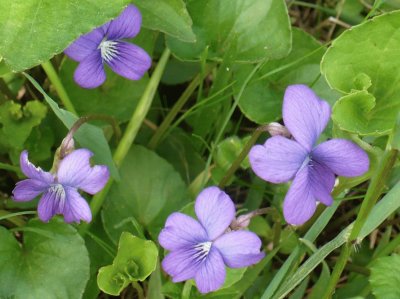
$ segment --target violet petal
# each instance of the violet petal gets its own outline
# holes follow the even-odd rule
[[[13,199],[17,201],[29,201],[33,199],[48,189],[49,185],[45,182],[34,179],[28,179],[20,181],[16,184],[16,186],[12,192],[13,194]]]
[[[257,145],[253,146],[249,154],[249,159],[252,169],[258,176],[267,181],[274,183],[279,183],[286,182],[292,179],[304,161],[308,153],[300,144],[295,141],[279,136],[275,136],[268,139],[267,140],[264,145]]]
[[[191,217],[181,213],[176,212],[172,214],[168,217],[166,222],[165,227],[160,233],[158,239],[161,246],[168,250],[175,250],[180,249],[184,247],[189,247],[196,244],[208,241],[208,237],[206,232],[199,222]]]
[[[107,167],[102,165],[90,166],[90,159],[93,155],[93,153],[86,149],[77,149],[69,154],[60,162],[57,174],[58,180],[61,184],[81,189],[90,194],[94,194],[100,191],[106,184],[109,178],[109,172]]]
[[[25,150],[21,153],[20,158],[20,166],[23,173],[29,178],[34,179],[51,184],[54,180],[54,178],[52,174],[44,171],[39,167],[34,166],[29,160],[28,157],[28,152]]]
[[[65,206],[63,211],[64,217],[66,223],[76,222],[78,223],[82,220],[88,223],[92,221],[92,216],[90,208],[87,202],[78,192],[75,188],[68,187],[64,187],[65,189],[66,197]]]
[[[105,82],[106,76],[103,66],[100,49],[93,52],[80,62],[74,73],[74,79],[77,84],[84,88],[95,88],[99,86]]]
[[[201,192],[198,196],[195,203],[195,211],[198,218],[200,222],[207,232],[209,239],[213,240],[219,236],[227,229],[234,218],[235,214],[235,208],[233,203],[229,196],[224,192],[217,187],[208,187]]]
[[[179,282],[194,278],[196,274],[200,267],[201,263],[195,261],[195,256],[196,252],[193,248],[187,247],[189,248],[182,248],[171,252],[163,259],[162,263],[162,267],[166,273],[173,277],[172,282]]]
[[[311,150],[329,121],[331,110],[328,103],[319,99],[312,89],[305,85],[292,85],[286,88],[283,104],[283,117],[284,123],[294,137],[296,141],[300,143],[303,147],[309,151]]]
[[[80,62],[97,50],[98,47],[104,37],[104,32],[102,28],[97,28],[88,33],[81,36],[75,41],[66,49],[65,48],[64,53],[72,59],[76,61]]]
[[[40,200],[39,199],[38,210],[37,208],[39,218],[44,222],[48,222],[56,213],[57,207],[56,205],[57,203],[55,199],[54,193],[50,191],[44,193]]]
[[[133,80],[138,80],[143,77],[148,70],[151,66],[152,61],[150,56],[141,48],[135,45],[121,41],[119,41],[116,46],[117,52],[110,60],[106,61],[107,63],[114,72],[128,79]]]
[[[195,276],[195,280],[197,287],[201,293],[207,293],[219,289],[223,284],[225,280],[226,274],[225,266],[223,260],[222,256],[216,248],[211,247],[206,259],[205,259],[201,265]]]
[[[309,166],[309,174],[310,186],[312,190],[314,197],[319,201],[328,206],[329,206],[333,203],[333,199],[331,193],[335,183],[335,176],[333,172],[326,166],[315,161],[313,161],[311,166]]]
[[[350,141],[342,139],[333,139],[319,144],[312,152],[312,157],[317,161],[327,166],[337,175],[349,177],[360,176],[369,170],[369,160],[368,156],[364,150],[354,143]]]
[[[252,232],[246,231],[233,231],[220,236],[213,244],[220,252],[226,265],[231,268],[237,268],[246,267],[257,263],[266,255],[262,252],[260,252],[260,248],[262,244],[260,239],[257,235]]]
[[[103,30],[106,32],[106,36],[108,40],[112,40],[128,38],[132,38],[136,36],[139,32],[141,27],[142,17],[139,10],[135,6],[131,4],[126,7],[118,17],[103,26]]]
[[[308,221],[314,213],[316,209],[316,201],[311,189],[309,177],[309,167],[305,166],[296,175],[294,179],[284,200],[283,207],[283,212],[285,220],[290,224],[295,225],[301,225]]]

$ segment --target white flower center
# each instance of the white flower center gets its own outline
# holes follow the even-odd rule
[[[58,206],[62,211],[65,203],[66,195],[64,188],[61,184],[54,184],[50,186],[49,190],[54,196],[55,201],[58,203]]]
[[[99,47],[101,51],[101,56],[104,61],[109,62],[118,55],[118,47],[117,49],[118,42],[110,40],[104,40],[100,43]]]
[[[212,245],[212,242],[208,241],[206,242],[200,243],[194,246],[195,251],[196,249],[196,253],[193,257],[198,261],[202,260],[207,257]]]

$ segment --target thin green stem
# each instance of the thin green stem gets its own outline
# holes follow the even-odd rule
[[[0,220],[8,219],[8,218],[24,215],[32,215],[36,214],[36,211],[21,211],[23,212],[9,213],[8,213],[4,215],[0,216]]]
[[[372,178],[364,200],[363,201],[359,212],[356,219],[352,230],[350,236],[349,241],[352,241],[356,239],[366,221],[369,214],[382,193],[384,189],[386,181],[397,158],[398,150],[392,149],[384,154],[380,163]]]
[[[16,166],[5,163],[1,163],[0,161],[0,169],[11,171],[12,171],[18,174],[22,174],[21,170]]]
[[[356,240],[371,211],[382,192],[386,181],[396,160],[398,151],[394,149],[386,151],[378,167],[371,178],[370,184],[363,202],[352,229],[347,243],[342,247],[339,259],[335,265],[325,293],[323,299],[330,298],[333,293],[351,253],[352,242]]]
[[[264,60],[256,65],[247,77],[242,85],[237,97],[236,97],[234,102],[225,119],[215,139],[214,144],[214,145],[218,144],[222,136],[229,121],[238,105],[244,91],[250,81],[256,73],[265,62]],[[213,155],[213,150],[216,148],[213,146],[206,163],[205,169],[206,171],[209,169]],[[204,186],[206,182],[205,177],[202,183],[202,186]]]
[[[331,296],[336,287],[337,283],[340,278],[343,271],[346,265],[348,259],[351,253],[351,245],[350,243],[346,243],[342,248],[340,255],[338,259],[335,264],[334,268],[327,287],[322,299],[327,299],[331,298]]]
[[[137,291],[138,298],[141,299],[145,299],[145,297],[143,289],[140,284],[136,281],[133,281],[132,284],[133,288]]]
[[[100,114],[94,114],[92,115],[84,116],[79,118],[72,126],[69,130],[67,135],[63,140],[61,145],[60,154],[60,159],[64,158],[67,153],[68,149],[69,146],[74,135],[83,124],[92,120],[99,120],[107,122],[112,126],[115,136],[116,140],[119,141],[121,137],[121,131],[116,119],[108,115]]]
[[[151,149],[155,149],[165,135],[165,133],[168,129],[174,119],[179,112],[199,85],[202,81],[204,77],[200,74],[194,78],[179,98],[165,118],[156,131],[149,142],[147,146]],[[207,71],[204,76],[209,72]]]
[[[158,86],[166,65],[170,55],[170,52],[167,47],[162,55],[158,64],[137,106],[134,112],[123,136],[115,152],[114,156],[114,160],[117,166],[120,166],[131,146],[144,119],[150,107]]]
[[[239,155],[234,161],[231,166],[227,171],[223,178],[221,180],[219,184],[219,188],[223,189],[233,175],[240,166],[242,162],[246,157],[251,148],[255,143],[263,131],[263,127],[260,127],[255,130],[252,135],[250,139],[245,145]]]
[[[149,110],[158,86],[167,63],[170,55],[170,50],[165,49],[158,63],[134,112],[113,156],[114,161],[117,167],[120,167],[126,155],[131,147],[140,127],[146,116]],[[111,178],[102,191],[96,194],[92,199],[90,205],[93,216],[93,220],[96,217],[112,185],[113,181]],[[89,227],[89,223],[85,225],[82,225],[80,231],[83,236]]]
[[[57,92],[58,96],[59,96],[61,101],[65,107],[68,111],[73,113],[76,115],[78,115],[65,89],[58,75],[51,62],[49,61],[45,61],[47,62],[42,63],[42,67],[46,73],[47,76]]]
[[[184,285],[182,292],[182,299],[190,299],[190,295],[192,287],[192,282],[189,280],[187,280]]]

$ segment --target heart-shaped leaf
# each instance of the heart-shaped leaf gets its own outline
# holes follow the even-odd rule
[[[112,18],[117,16],[130,1],[126,0],[116,0],[112,1],[104,0],[29,0],[16,2],[15,0],[2,0],[0,3],[0,22],[2,29],[0,32],[0,55],[13,71],[21,71],[25,69],[30,68],[47,60],[56,54],[61,52],[72,42],[82,34],[86,33],[99,26],[105,23]]]
[[[81,298],[87,281],[89,277],[89,257],[83,240],[73,227],[62,222],[57,218],[48,223],[43,223],[38,220],[32,220],[24,228],[23,243],[19,244],[11,232],[0,226],[0,298],[31,299],[56,298]]]
[[[131,282],[136,281],[144,281],[155,269],[157,264],[158,252],[156,245],[151,241],[141,239],[126,232],[123,232],[121,236],[118,247],[118,252],[114,260],[112,265],[102,267],[99,271],[97,279],[98,285],[100,289],[108,294],[115,295],[119,295],[122,290]]]
[[[360,25],[346,31],[334,41],[324,56],[321,65],[321,69],[330,86],[339,91],[346,94],[358,91],[368,90],[369,94],[358,92],[354,95],[344,98],[336,104],[333,113],[333,119],[342,129],[359,134],[370,135],[379,135],[388,134],[393,128],[397,114],[400,109],[400,75],[399,71],[400,63],[398,56],[400,45],[400,10],[374,18]],[[356,117],[353,123],[352,115]],[[362,104],[361,109],[358,107]]]
[[[186,43],[171,37],[167,37],[167,45],[175,55],[184,60],[199,60],[206,47],[208,51],[208,58],[220,60],[228,50],[235,54],[235,61],[254,62],[269,58],[274,59],[283,57],[289,53],[291,45],[291,29],[286,7],[284,1],[280,0],[192,0],[187,2],[187,8],[193,20],[193,30],[196,36],[196,42]],[[229,49],[234,46],[234,50]]]

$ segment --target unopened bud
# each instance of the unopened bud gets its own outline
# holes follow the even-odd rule
[[[230,228],[233,230],[238,230],[246,228],[249,226],[251,218],[256,216],[265,214],[271,211],[271,208],[263,208],[251,212],[244,215],[240,215],[240,216],[234,219],[230,225]]]
[[[289,138],[291,137],[291,135],[287,128],[284,126],[276,122],[272,122],[268,124],[265,129],[271,136],[278,136],[276,135],[283,136]]]
[[[243,229],[249,226],[251,218],[252,218],[252,213],[247,214],[243,215],[242,215],[238,217],[233,220],[230,226],[232,230],[236,230]]]
[[[63,139],[63,140],[60,147],[60,158],[62,159],[67,155],[73,151],[75,150],[75,146],[73,137],[69,134]]]

